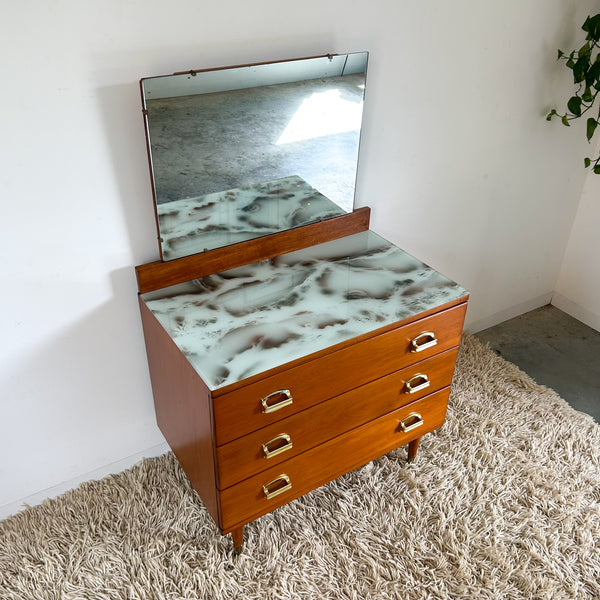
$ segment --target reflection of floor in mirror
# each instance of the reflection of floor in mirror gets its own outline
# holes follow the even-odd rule
[[[364,83],[364,74],[359,74],[233,91],[148,101],[149,123],[157,192],[160,203],[260,183],[294,175],[300,176],[320,192],[347,210],[352,210]]]

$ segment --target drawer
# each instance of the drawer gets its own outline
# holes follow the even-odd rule
[[[449,387],[401,408],[286,461],[220,492],[222,531],[226,533],[235,527],[246,523],[358,467],[441,426],[444,422],[449,394]],[[414,413],[420,413],[423,422],[414,429],[403,431],[400,424],[404,419],[408,429],[415,419],[408,416]],[[272,494],[268,499],[266,491]]]
[[[467,304],[454,307],[307,362],[217,397],[213,399],[216,444],[221,445],[275,422],[344,392],[355,388],[436,354],[459,345]],[[263,406],[264,398],[267,405],[274,404],[276,409],[266,413]],[[410,347],[413,340],[424,342],[419,348]],[[420,336],[431,331],[433,339],[426,335]]]
[[[217,458],[220,489],[224,489],[255,474],[281,463],[339,435],[451,384],[458,349],[456,348],[419,362],[414,365],[344,393],[217,448]]]

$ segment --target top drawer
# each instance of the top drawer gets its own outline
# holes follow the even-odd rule
[[[459,345],[467,304],[460,305],[350,346],[240,388],[214,399],[215,432],[217,445],[221,445],[339,394],[455,346]]]

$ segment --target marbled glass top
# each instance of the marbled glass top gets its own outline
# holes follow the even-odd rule
[[[208,386],[214,390],[294,360],[465,296],[467,292],[460,286],[372,232],[366,231],[343,238],[146,294],[141,297]]]
[[[263,236],[336,216],[343,215],[345,211],[318,191],[296,174],[285,178],[245,187],[170,202],[157,205],[157,211],[163,259],[169,260]]]

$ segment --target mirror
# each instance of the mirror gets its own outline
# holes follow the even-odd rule
[[[141,79],[141,87],[156,214],[162,259],[169,260],[221,247],[344,214],[353,210],[354,192],[368,53],[364,52],[191,72]]]

